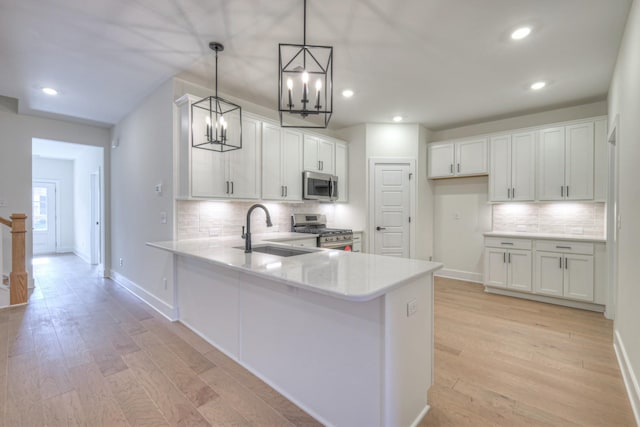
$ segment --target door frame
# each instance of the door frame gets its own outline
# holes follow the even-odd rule
[[[619,166],[620,121],[620,115],[616,114],[608,133],[607,143],[608,151],[608,167],[606,216],[608,272],[608,299],[605,311],[605,317],[609,319],[615,319],[616,315],[617,307],[618,269],[618,241],[617,237],[619,225]]]
[[[54,224],[56,228],[55,233],[55,245],[53,253],[58,253],[59,249],[59,244],[61,240],[61,233],[60,229],[61,227],[60,220],[61,222],[60,213],[60,191],[59,193],[60,182],[59,180],[45,179],[32,179],[31,208],[31,218],[33,218],[33,188],[35,183],[39,183],[54,184],[55,188],[55,197]],[[32,248],[35,246],[33,241],[34,235],[34,231],[32,226],[31,234],[31,238]]]
[[[91,214],[90,247],[90,263],[93,265],[97,265],[101,264],[102,258],[102,231],[103,227],[101,211],[102,213],[102,194],[101,187],[102,183],[100,169],[95,172],[90,173],[90,184],[91,188],[90,192]],[[99,227],[95,227],[97,221]]]
[[[416,212],[417,193],[416,176],[416,159],[403,157],[395,158],[370,157],[368,164],[368,203],[367,230],[370,237],[366,239],[367,253],[374,253],[375,247],[375,226],[374,222],[376,205],[374,205],[375,195],[375,167],[380,164],[401,164],[409,166],[411,177],[409,181],[410,211],[411,222],[409,224],[409,258],[414,258],[416,249],[416,240],[415,236],[416,222],[417,217]]]

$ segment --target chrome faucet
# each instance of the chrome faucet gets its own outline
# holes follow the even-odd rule
[[[245,253],[252,253],[251,234],[250,229],[251,221],[250,223],[251,214],[256,208],[260,208],[264,210],[266,214],[266,223],[267,227],[272,227],[272,224],[269,212],[265,206],[261,204],[253,204],[249,209],[247,213],[246,222],[246,234],[245,231],[245,226],[243,226],[242,238],[245,239]]]

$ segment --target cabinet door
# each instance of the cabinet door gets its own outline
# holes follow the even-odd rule
[[[454,176],[454,144],[450,143],[446,143],[444,144],[433,144],[429,145],[428,153],[429,157],[428,162],[428,178],[438,178]]]
[[[477,175],[488,174],[487,159],[487,139],[481,139],[479,140],[467,141],[456,143],[455,148],[456,152],[455,156],[456,160],[455,171],[456,176]]]
[[[594,293],[594,261],[593,256],[584,255],[564,254],[564,263],[565,267],[564,274],[564,297],[575,299],[586,301],[593,301]]]
[[[348,146],[345,144],[335,143],[335,175],[338,176],[338,202],[348,202]]]
[[[507,273],[507,251],[495,248],[485,248],[485,273],[484,284],[488,286],[506,288],[508,276]]]
[[[566,126],[565,161],[565,179],[566,190],[565,198],[572,200],[592,200],[594,193],[594,126],[592,122]]]
[[[302,133],[286,129],[285,128],[283,136],[283,151],[282,155],[283,169],[283,184],[285,188],[285,200],[298,201],[302,200],[303,141],[303,137]]]
[[[262,198],[266,200],[280,200],[284,198],[283,167],[283,153],[282,128],[267,123],[263,123],[262,136]]]
[[[242,123],[242,149],[231,151],[227,153],[229,162],[230,197],[242,199],[260,199],[260,153],[261,131],[261,122],[255,119],[244,117]]]
[[[511,175],[511,135],[505,135],[504,136],[492,137],[490,141],[490,160],[489,183],[489,201],[510,201]]]
[[[320,162],[320,172],[330,174],[335,174],[335,144],[334,142],[322,139],[318,139],[318,159]]]
[[[226,160],[227,154],[213,151],[196,148],[191,148],[191,197],[205,197],[209,198],[216,197],[228,197],[227,192],[227,165]]]
[[[320,160],[318,156],[319,139],[315,137],[308,135],[304,135],[304,147],[303,151],[304,161],[304,171],[313,171],[320,172]]]
[[[531,201],[535,200],[535,132],[527,132],[512,135],[511,150],[511,199],[517,201]]]
[[[508,287],[515,290],[531,292],[532,290],[532,260],[531,251],[519,250],[511,250],[507,253],[508,269]]]
[[[538,146],[537,178],[538,183],[537,188],[539,200],[561,200],[564,198],[565,140],[565,131],[564,127],[559,127],[541,130],[539,135]]]
[[[563,255],[559,253],[545,252],[537,251],[535,254],[535,293],[557,296],[563,296],[563,284],[564,266]]]

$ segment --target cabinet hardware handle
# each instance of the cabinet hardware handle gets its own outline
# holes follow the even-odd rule
[[[506,252],[504,252],[503,255],[503,263],[506,263]]]
[[[231,181],[231,194],[234,194],[234,183],[235,182]]]
[[[569,187],[567,184],[566,189],[566,196],[568,199],[569,195]]]
[[[378,226],[376,228],[377,231],[385,230],[387,228]]]
[[[564,186],[561,186],[561,197],[564,197]]]
[[[511,190],[512,189],[508,188],[508,199],[511,199]]]
[[[512,199],[515,199],[515,188],[512,188]]]
[[[284,197],[284,186],[281,186],[281,197]]]
[[[460,163],[458,163],[457,166],[457,171],[459,174],[460,170]]]
[[[565,269],[568,269],[568,260],[565,256]]]
[[[510,242],[501,242],[502,245],[514,245],[514,243]]]
[[[508,263],[511,263],[511,253],[509,253],[508,256]]]
[[[556,246],[557,249],[567,249],[571,250],[573,248],[570,246]]]
[[[229,194],[229,181],[226,181],[226,194]]]
[[[288,186],[285,186],[285,197],[289,196],[288,195]]]
[[[560,257],[559,260],[559,268],[562,269],[562,257]]]
[[[450,164],[450,173],[454,174],[453,173],[453,164]]]

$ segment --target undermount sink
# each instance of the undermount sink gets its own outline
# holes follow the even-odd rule
[[[267,244],[263,244],[259,245],[252,246],[252,251],[255,252],[268,254],[283,257],[288,257],[307,254],[310,253],[317,252],[317,249],[307,248],[289,247],[279,246]],[[244,246],[239,246],[235,249],[243,249],[244,251]]]

